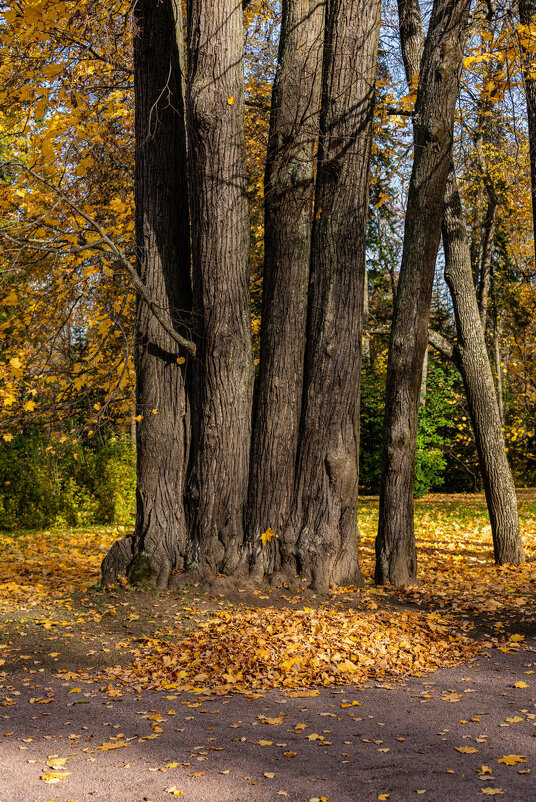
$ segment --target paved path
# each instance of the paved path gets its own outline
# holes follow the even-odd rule
[[[494,796],[509,802],[536,801],[536,639],[530,637],[519,652],[507,654],[494,649],[470,665],[439,671],[427,678],[413,678],[402,684],[379,683],[365,687],[322,690],[318,696],[291,698],[276,690],[260,698],[178,695],[171,692],[111,697],[96,686],[30,668],[0,681],[0,802],[149,802],[170,802],[178,789],[184,802],[306,801],[325,798],[329,802],[366,802],[380,799],[472,802]],[[41,776],[71,772],[57,783],[46,783]],[[523,756],[524,761],[508,765],[497,761],[507,755]]]

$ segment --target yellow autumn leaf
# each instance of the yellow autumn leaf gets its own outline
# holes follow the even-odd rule
[[[261,534],[260,538],[263,545],[264,545],[269,542],[274,538],[272,537],[277,537],[276,533],[269,527],[266,531]]]
[[[52,768],[55,768],[60,767],[64,765],[68,762],[68,758],[52,758],[46,762],[46,765]]]
[[[485,788],[482,788],[481,791],[484,794],[492,796],[493,795],[501,795],[504,793],[501,788],[494,788],[489,787]]]
[[[478,749],[473,747],[467,746],[463,746],[461,747],[455,747],[455,750],[459,752],[459,753],[468,754],[473,754],[478,752]]]
[[[36,404],[33,400],[28,400],[24,405],[23,409],[27,412],[31,412],[35,410]]]
[[[527,688],[530,686],[528,684],[522,681],[518,681],[511,686],[513,687],[522,689]]]
[[[70,776],[71,772],[46,772],[41,775],[40,778],[43,781],[49,784],[56,784],[66,779]]]
[[[527,761],[525,756],[521,755],[510,754],[506,755],[496,761],[500,764],[511,766],[515,765],[519,763],[526,763]]]
[[[235,102],[235,98],[232,96],[230,96],[227,100],[227,104],[231,106],[234,105]]]
[[[177,797],[179,797],[182,795],[182,791],[177,788],[175,787],[177,786],[170,786],[165,789],[165,791]]]

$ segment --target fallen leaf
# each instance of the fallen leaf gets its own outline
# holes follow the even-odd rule
[[[72,772],[46,772],[48,773],[43,773],[40,777],[41,780],[50,784],[56,784],[66,779]]]
[[[501,788],[494,788],[488,787],[486,788],[482,788],[481,791],[483,794],[490,795],[501,795],[504,793]]]
[[[510,754],[506,755],[496,761],[500,764],[511,766],[515,765],[519,763],[527,763],[526,757],[521,755]]]
[[[456,751],[457,751],[464,754],[473,754],[478,752],[479,750],[473,747],[465,746],[461,746],[463,747],[455,747]]]

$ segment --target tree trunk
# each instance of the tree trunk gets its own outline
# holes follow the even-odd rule
[[[281,568],[278,537],[262,547],[259,536],[270,527],[278,534],[286,527],[293,496],[303,381],[303,369],[311,244],[315,149],[318,136],[324,26],[324,3],[317,0],[284,0],[283,4],[278,64],[273,90],[265,182],[265,246],[260,366],[253,441],[249,499],[248,532],[257,572],[273,573]]]
[[[435,0],[422,57],[414,121],[415,155],[408,196],[402,261],[393,318],[388,360],[379,526],[376,542],[376,583],[409,584],[416,580],[417,565],[413,519],[413,498],[418,399],[424,353],[428,337],[428,323],[435,266],[441,230],[444,197],[452,150],[454,115],[462,56],[462,42],[469,9],[469,0]]]
[[[483,331],[486,333],[488,309],[488,304],[491,276],[491,269],[496,223],[495,225],[497,206],[497,202],[494,194],[488,193],[489,197],[484,228],[484,234],[482,246],[479,276],[478,298],[480,317]]]
[[[187,101],[190,180],[194,309],[199,327],[199,362],[196,366],[194,381],[193,451],[189,479],[189,506],[192,516],[193,531],[191,561],[205,576],[233,572],[238,565],[244,537],[243,522],[248,482],[253,369],[252,365],[248,259],[249,230],[244,131],[244,95],[242,6],[239,0],[193,0],[189,3]]]
[[[160,311],[179,333],[186,335],[191,313],[190,259],[183,89],[181,3],[177,0],[138,0],[133,10],[137,29],[134,39],[136,164],[135,169],[136,235],[136,265],[138,274],[149,294],[159,305]],[[134,536],[115,543],[102,565],[103,584],[107,584],[128,570],[131,580],[156,581],[159,587],[167,586],[171,570],[183,568],[188,534],[183,498],[189,443],[189,406],[185,381],[189,357],[178,353],[176,344],[164,330],[144,300],[138,300],[136,316],[136,351],[137,413],[140,417],[137,428],[137,515]]]
[[[453,301],[458,339],[455,350],[455,361],[460,370],[464,383],[486,496],[492,531],[495,560],[498,564],[524,562],[524,555],[520,533],[515,489],[507,458],[498,403],[472,278],[471,258],[466,225],[453,166],[451,168],[447,188],[443,226],[443,238],[445,250],[445,276]]]
[[[502,428],[504,427],[505,421],[503,391],[503,382],[502,359],[500,345],[500,336],[498,316],[497,312],[495,309],[493,320],[493,341],[496,377],[497,385],[497,396],[499,416]]]
[[[445,277],[453,302],[458,338],[456,344],[446,355],[455,362],[463,378],[488,503],[495,554],[499,562],[518,561],[524,557],[520,537],[515,490],[507,461],[499,410],[474,288],[472,262],[465,218],[463,212],[453,163],[451,165],[447,183],[442,231],[445,254]],[[420,10],[417,0],[405,0],[404,4],[406,11],[410,5],[414,28],[418,29]],[[410,70],[415,69],[420,60],[417,49],[414,45],[405,60]],[[401,40],[404,53],[406,49],[405,30],[401,24]]]
[[[523,60],[523,70],[527,109],[529,137],[531,180],[533,223],[534,246],[536,255],[536,79],[535,75],[536,65],[536,43],[533,35],[530,49],[522,47],[521,51]],[[525,26],[534,25],[536,21],[536,0],[519,0],[519,14],[521,23]]]
[[[379,20],[379,2],[368,0],[335,0],[329,6],[326,29],[320,142],[315,204],[303,401],[298,461],[296,499],[290,525],[283,535],[282,551],[285,569],[297,570],[322,593],[335,584],[345,585],[362,582],[357,557],[357,504],[359,437],[359,390],[368,187]]]

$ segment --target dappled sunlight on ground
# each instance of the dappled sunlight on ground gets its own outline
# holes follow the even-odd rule
[[[0,608],[4,622],[33,621],[36,638],[49,638],[63,626],[81,642],[108,638],[102,651],[110,654],[110,660],[94,669],[113,695],[130,688],[211,689],[223,693],[280,687],[289,689],[357,683],[380,677],[390,680],[410,674],[419,676],[438,667],[460,663],[493,644],[506,651],[518,649],[526,631],[531,632],[536,586],[536,491],[520,491],[520,508],[527,563],[522,566],[495,567],[484,496],[478,495],[435,495],[416,501],[416,527],[419,562],[419,585],[406,588],[375,588],[372,582],[378,498],[360,499],[361,564],[366,588],[337,588],[325,598],[308,591],[279,590],[268,587],[230,599],[195,586],[176,592],[139,595],[129,587],[119,587],[108,594],[93,586],[98,582],[100,561],[112,542],[123,533],[117,529],[103,527],[4,534],[4,558],[0,567]],[[145,616],[138,614],[138,605],[147,607]],[[9,648],[17,651],[15,639]]]

